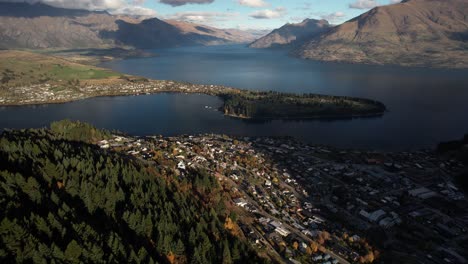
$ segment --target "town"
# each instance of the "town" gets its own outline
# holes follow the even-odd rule
[[[45,83],[20,86],[19,87],[9,86],[5,87],[0,93],[0,105],[8,106],[13,105],[26,105],[52,103],[64,103],[93,97],[106,96],[114,96],[137,95],[160,93],[166,92],[167,93],[175,92],[180,93],[195,93],[213,95],[217,95],[235,92],[239,92],[240,90],[223,86],[211,85],[199,85],[172,81],[156,80],[148,80],[143,78],[125,77],[123,79],[108,81],[93,80],[88,83],[74,83],[69,85]]]
[[[224,191],[230,195],[236,221],[245,236],[253,245],[281,262],[298,263],[371,263],[377,260],[395,256],[401,261],[419,260],[425,263],[466,263],[466,249],[457,245],[466,244],[468,215],[465,195],[453,184],[453,175],[464,167],[460,162],[439,157],[432,150],[395,153],[371,152],[335,149],[330,147],[306,145],[289,138],[236,138],[220,135],[183,136],[175,137],[133,137],[120,135],[97,143],[101,149],[122,152],[156,166],[175,171],[182,179],[190,168],[204,168],[217,179]]]

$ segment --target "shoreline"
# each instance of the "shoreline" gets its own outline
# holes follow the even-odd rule
[[[60,91],[54,90],[56,87],[50,84],[44,84],[7,88],[10,92],[11,96],[0,96],[0,107],[14,107],[55,104],[63,104],[76,101],[100,97],[109,97],[128,96],[151,95],[163,93],[200,94],[215,96],[223,100],[224,105],[218,110],[226,116],[248,120],[306,120],[336,118],[342,118],[346,119],[350,118],[373,117],[381,116],[385,113],[386,109],[384,104],[374,100],[342,96],[340,97],[326,95],[310,94],[321,100],[330,100],[339,98],[351,102],[363,102],[373,107],[382,106],[382,111],[374,113],[352,114],[312,114],[306,117],[271,117],[267,118],[243,117],[232,114],[228,114],[223,110],[228,100],[226,95],[232,95],[255,94],[261,96],[270,92],[260,92],[215,85],[203,85],[163,80],[154,80],[134,81],[118,79],[114,79],[106,83],[93,82],[85,84],[79,87],[69,87]],[[300,95],[281,93],[286,98],[300,96]],[[315,103],[312,100],[310,104]],[[262,100],[260,96],[258,100]],[[287,104],[286,100],[283,104]],[[294,115],[293,111],[290,115]]]
[[[261,122],[266,121],[280,120],[289,121],[303,121],[312,120],[329,119],[333,119],[340,120],[344,119],[367,118],[374,118],[381,117],[389,110],[385,110],[385,111],[379,113],[371,114],[364,114],[358,115],[360,114],[348,115],[319,115],[307,117],[282,117],[278,118],[274,117],[261,117],[263,118],[251,117],[241,116],[234,114],[224,114],[225,116],[237,119],[249,121],[257,121]]]
[[[417,230],[425,230],[425,223],[406,217],[409,207],[413,213],[422,210],[434,212],[440,207],[440,202],[448,206],[466,205],[466,196],[461,190],[453,187],[453,180],[464,167],[464,161],[430,150],[386,152],[370,150],[357,151],[353,149],[342,148],[305,143],[290,137],[244,137],[210,134],[167,136],[154,135],[138,136],[131,134],[120,135],[91,127],[84,130],[78,126],[69,126],[70,120],[62,120],[61,124],[46,128],[8,131],[6,142],[21,146],[25,135],[33,139],[39,130],[47,132],[48,138],[38,137],[36,142],[74,142],[71,144],[88,144],[101,153],[108,155],[117,154],[126,159],[136,161],[184,176],[192,169],[203,168],[219,182],[224,190],[235,195],[224,195],[239,215],[238,222],[244,232],[254,231],[258,236],[248,236],[246,240],[255,245],[258,238],[263,238],[271,253],[279,255],[274,241],[268,239],[273,232],[292,234],[295,238],[311,243],[316,237],[312,231],[302,232],[312,225],[303,221],[314,222],[317,227],[311,229],[334,234],[331,238],[335,243],[324,244],[324,251],[345,263],[353,260],[358,251],[344,234],[352,234],[390,257],[394,253],[393,249],[380,247],[380,237],[367,236],[368,231],[379,229],[386,234],[398,234],[405,231],[408,223],[418,223]],[[404,244],[412,246],[403,253],[413,256],[414,252],[424,255],[426,251],[414,246],[420,237],[399,237],[397,241],[390,235],[384,241],[397,246]],[[437,240],[442,244],[449,244],[452,240],[435,230],[430,233],[423,233],[428,239]],[[387,222],[372,221],[369,215],[378,212],[390,218]],[[458,224],[463,222],[463,215],[449,215],[451,221]],[[266,229],[271,222],[281,227],[264,232],[257,232]],[[344,201],[349,196],[355,198],[352,208]],[[90,137],[77,139],[76,131],[81,131]],[[302,210],[284,210],[284,205],[291,205]],[[343,193],[345,189],[347,196],[337,195],[330,199],[329,193]],[[434,203],[420,202],[428,198],[436,199]],[[51,157],[55,149],[62,151],[60,145],[51,149]],[[445,218],[437,218],[436,223],[445,223]],[[281,240],[288,241],[287,236],[276,236]],[[172,177],[173,181],[186,178]],[[336,222],[343,227],[336,229]],[[429,191],[432,196],[424,198]],[[402,198],[406,204],[400,205]],[[438,175],[433,177],[435,169]]]
[[[6,108],[25,107],[29,106],[31,107],[53,105],[57,105],[71,103],[89,99],[107,97],[111,98],[116,97],[142,96],[147,95],[170,94],[195,95],[204,95],[216,97],[223,100],[222,96],[213,94],[200,92],[192,92],[170,91],[158,91],[151,93],[125,94],[107,94],[91,96],[73,99],[63,100],[59,100],[44,102],[34,102],[6,104],[0,103],[0,108]],[[275,120],[292,121],[299,121],[332,119],[341,120],[345,119],[368,118],[375,118],[382,117],[388,110],[383,111],[378,113],[366,114],[342,115],[318,115],[307,117],[275,117],[261,118],[249,117],[241,116],[233,114],[226,114],[220,109],[216,110],[224,115],[224,116],[236,119],[247,121],[253,121],[266,122]]]
[[[53,56],[48,56],[20,51],[8,51],[0,53],[0,59],[2,59],[0,81],[0,106],[6,107],[49,104],[60,104],[97,97],[132,96],[147,94],[169,93],[203,94],[219,97],[223,102],[220,112],[235,118],[242,118],[254,120],[295,120],[338,118],[351,118],[383,115],[387,108],[383,103],[370,99],[346,96],[336,96],[320,94],[300,94],[270,91],[256,91],[236,88],[220,85],[195,84],[170,80],[155,80],[139,76],[135,76],[119,73],[106,68],[92,67],[73,62],[73,58],[64,59]],[[73,54],[91,51],[75,50]],[[102,51],[95,51],[94,57]]]

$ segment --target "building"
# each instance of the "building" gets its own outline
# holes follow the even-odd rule
[[[408,194],[414,197],[417,197],[421,199],[427,199],[435,196],[438,194],[433,191],[425,187],[421,187],[409,191]]]
[[[276,232],[282,236],[285,237],[287,237],[290,233],[289,231],[282,227],[278,227],[275,229],[275,233]]]
[[[246,200],[245,202],[245,199],[241,198],[236,198],[238,199],[234,199],[234,202],[237,206],[244,207],[248,204]]]

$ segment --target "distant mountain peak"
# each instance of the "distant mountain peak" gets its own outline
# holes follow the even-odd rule
[[[257,40],[250,45],[251,48],[264,48],[281,47],[293,45],[298,45],[305,39],[316,35],[323,32],[330,27],[329,22],[325,20],[305,19],[299,23],[289,23],[279,28],[274,30],[269,34]]]

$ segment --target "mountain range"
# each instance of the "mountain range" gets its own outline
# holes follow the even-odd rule
[[[299,23],[294,24],[290,23],[285,25],[280,28],[274,30],[270,33],[264,37],[260,38],[249,45],[249,47],[254,48],[277,48],[281,47],[290,46],[300,45],[303,41],[326,31],[330,26],[329,21],[323,20],[306,19]]]
[[[185,22],[170,20],[166,21],[155,18],[146,18],[120,15],[112,15],[106,12],[67,9],[53,7],[40,3],[33,4],[23,3],[8,3],[2,2],[0,6],[0,48],[7,49],[11,48],[18,49],[70,49],[93,48],[105,48],[129,46],[135,48],[153,48],[198,45],[207,45],[250,42],[259,37],[255,33],[233,29],[221,29]]]
[[[315,60],[354,63],[379,64],[395,64],[409,66],[447,67],[456,68],[468,68],[468,1],[464,0],[407,0],[397,4],[377,7],[353,19],[309,39],[300,47],[294,50],[294,54],[303,58]]]
[[[245,31],[234,29],[222,29],[181,21],[118,15],[101,12],[58,8],[39,3],[34,4],[20,3],[0,3],[0,49],[78,49],[127,47],[139,49],[201,45],[211,45],[237,43],[250,43],[251,48],[288,48],[296,56],[306,59],[337,62],[370,64],[457,68],[468,68],[468,0],[405,0],[397,4],[376,7],[365,13],[338,26],[332,26],[325,20],[308,19],[296,24],[287,24],[263,37],[264,31]]]
[[[396,4],[377,7],[338,26],[330,26],[325,20],[315,20],[307,19],[297,24],[287,24],[250,44],[250,48],[287,48],[291,50],[293,55],[306,59],[321,61],[370,64],[456,68],[468,68],[468,0],[406,0]]]

